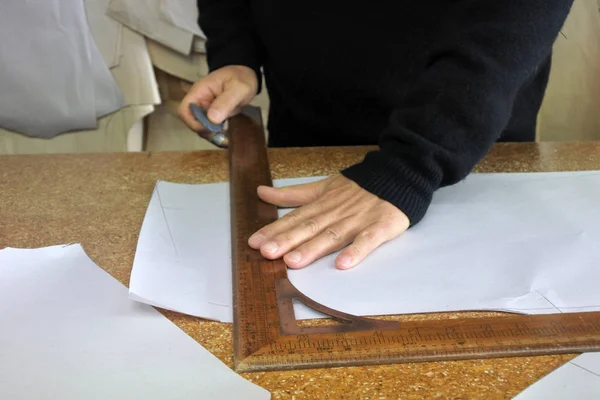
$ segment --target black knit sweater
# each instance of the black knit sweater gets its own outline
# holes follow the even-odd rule
[[[211,71],[226,65],[245,65],[255,70],[260,81],[264,75],[270,98],[269,125],[269,143],[270,147],[361,145],[379,145],[379,149],[368,154],[363,161],[340,172],[364,188],[395,205],[407,215],[413,225],[422,220],[436,189],[462,181],[497,140],[515,141],[534,140],[536,119],[548,79],[552,46],[568,14],[573,0],[386,0],[367,2],[332,0],[306,0],[299,2],[268,0],[198,0],[200,27],[207,36],[207,57]]]

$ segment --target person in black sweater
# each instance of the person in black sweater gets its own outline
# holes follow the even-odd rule
[[[497,141],[532,141],[535,137],[536,119],[545,92],[551,65],[552,46],[569,13],[573,0],[385,0],[372,3],[336,0],[291,2],[271,0],[198,0],[199,24],[206,35],[207,59],[211,73],[196,82],[179,107],[180,118],[192,129],[207,137],[188,109],[191,101],[206,109],[211,122],[220,123],[251,101],[262,89],[263,73],[270,98],[268,125],[270,147],[363,145],[378,145],[378,149],[367,154],[363,161],[317,183],[279,189],[260,187],[257,193],[264,201],[281,206],[299,208],[256,233],[248,243],[270,259],[283,257],[289,267],[301,268],[330,253],[344,248],[335,260],[337,268],[353,268],[373,250],[418,223],[425,216],[435,190],[462,181]]]

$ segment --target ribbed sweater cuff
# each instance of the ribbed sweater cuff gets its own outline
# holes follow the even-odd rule
[[[425,215],[437,185],[428,179],[415,168],[411,164],[409,160],[402,160],[395,156],[389,155],[381,151],[369,152],[361,163],[352,166],[341,171],[342,175],[355,182],[364,189],[397,207],[408,217],[411,226],[417,224]]]

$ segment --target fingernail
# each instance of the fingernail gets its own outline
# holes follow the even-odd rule
[[[347,255],[343,255],[342,257],[341,255],[338,261],[339,265],[346,268],[351,267],[353,263],[353,258]]]
[[[287,256],[288,261],[295,263],[299,262],[302,258],[301,253],[297,251],[290,252]]]
[[[279,248],[279,247],[276,243],[272,242],[269,242],[262,246],[262,250],[266,253],[271,254],[276,253]]]
[[[265,239],[264,235],[256,234],[252,236],[251,236],[249,240],[249,245],[252,247],[258,247],[262,244]]]
[[[217,123],[221,122],[222,118],[222,113],[219,112],[219,111],[212,109],[210,109],[207,114],[208,118],[213,122]]]

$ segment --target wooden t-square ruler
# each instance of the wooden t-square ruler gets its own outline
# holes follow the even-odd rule
[[[249,247],[248,240],[251,234],[278,218],[277,208],[261,201],[257,196],[256,188],[260,185],[272,185],[263,129],[259,111],[254,108],[249,108],[229,121],[229,153],[232,238],[234,330],[234,368],[240,372],[411,362],[574,353],[600,351],[600,312],[535,315],[515,315],[417,321],[408,322],[388,321],[353,316],[327,308],[311,300],[298,291],[287,278],[286,266],[282,260],[272,261],[264,259],[259,252]],[[293,305],[294,299],[343,323],[335,325],[301,326],[296,323]]]

